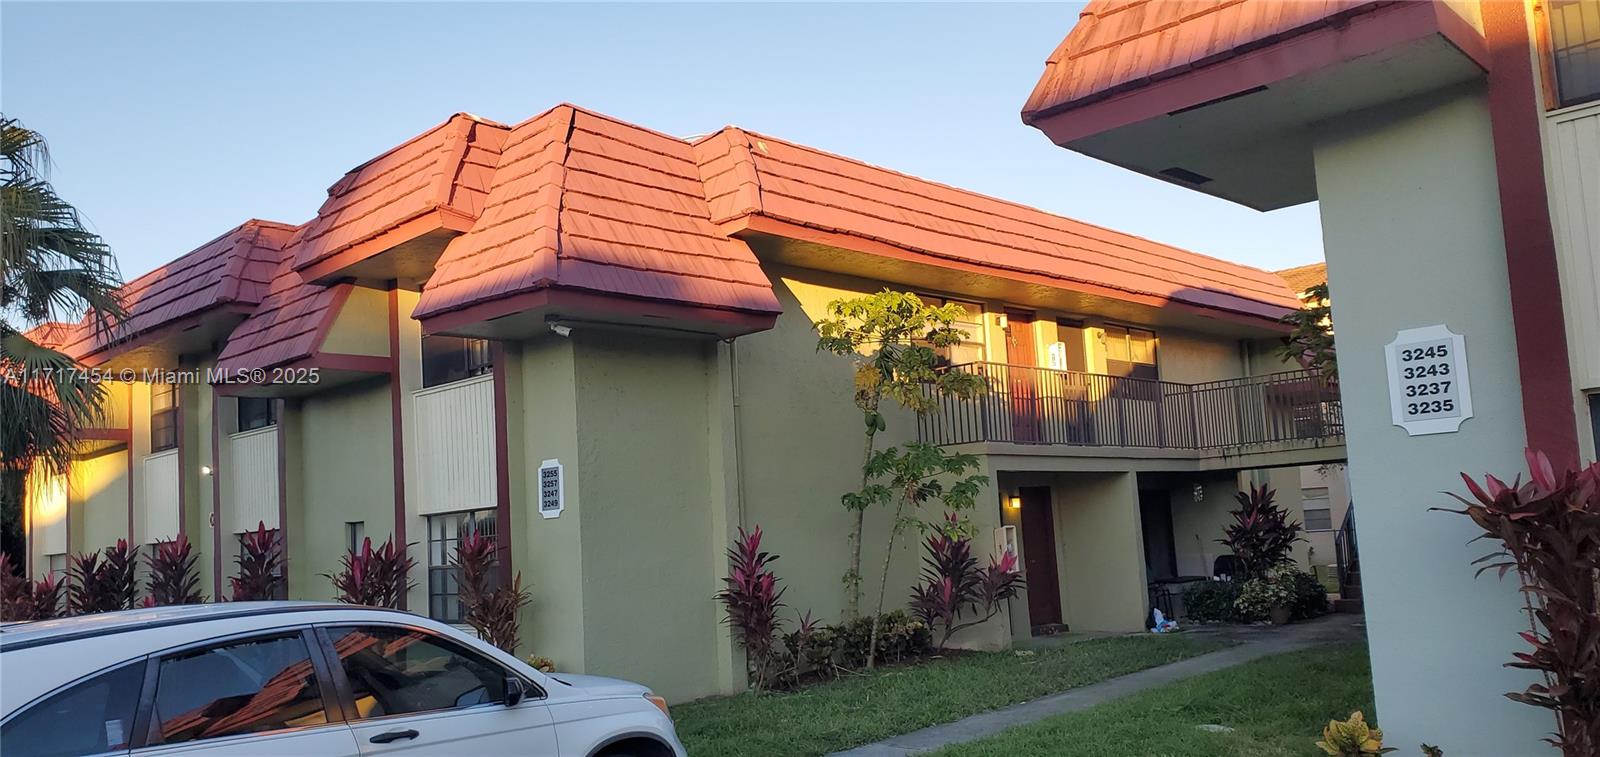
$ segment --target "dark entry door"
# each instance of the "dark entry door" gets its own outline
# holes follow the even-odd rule
[[[1176,577],[1175,543],[1169,492],[1159,490],[1141,490],[1139,494],[1141,522],[1148,581]]]
[[[1020,443],[1032,443],[1040,441],[1039,426],[1037,372],[1034,367],[1037,363],[1037,350],[1033,330],[1033,314],[1029,312],[1007,310],[1006,314],[1007,322],[1006,332],[1007,336],[1008,389],[1011,396],[1013,432],[1013,441]]]
[[[1021,487],[1018,492],[1022,500],[1021,529],[1025,576],[1031,625],[1036,629],[1045,626],[1060,625],[1062,620],[1051,491],[1050,487]]]

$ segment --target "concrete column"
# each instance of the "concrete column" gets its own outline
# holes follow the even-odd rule
[[[1136,473],[1125,472],[1097,474],[1064,474],[1057,476],[1053,491],[1058,563],[1065,602],[1063,608],[1064,619],[1071,631],[1137,631],[1144,628],[1147,609],[1147,592]]]
[[[1534,681],[1533,674],[1502,667],[1529,626],[1514,581],[1475,577],[1471,561],[1493,548],[1485,542],[1467,543],[1481,532],[1462,516],[1428,511],[1430,507],[1456,505],[1440,491],[1463,489],[1456,471],[1493,472],[1509,480],[1524,468],[1525,429],[1488,107],[1480,86],[1343,117],[1320,132],[1313,152],[1339,349],[1351,483],[1361,560],[1378,721],[1393,744],[1437,743],[1449,754],[1496,755],[1540,753],[1540,739],[1555,727],[1550,713],[1503,698]],[[1383,348],[1399,330],[1441,324],[1464,336],[1476,415],[1454,432],[1414,437],[1392,424]]]

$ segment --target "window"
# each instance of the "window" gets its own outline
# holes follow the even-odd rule
[[[175,385],[163,383],[151,384],[151,432],[150,443],[152,453],[175,448],[178,444],[178,430],[177,419],[178,393]]]
[[[932,306],[942,306],[952,304],[960,306],[965,313],[951,325],[965,335],[960,343],[945,347],[935,347],[942,365],[960,365],[984,361],[984,330],[982,305],[930,295],[917,295],[926,304]],[[918,340],[924,346],[932,346]]]
[[[1157,340],[1154,332],[1136,328],[1108,325],[1104,327],[1107,373],[1114,376],[1154,380],[1159,378],[1156,355]]]
[[[477,533],[486,538],[495,539],[497,534],[495,513],[492,509],[428,516],[428,567],[429,615],[434,619],[450,623],[462,623],[464,610],[461,604],[458,570],[453,563],[460,538],[468,533]]]
[[[1053,369],[1083,372],[1087,371],[1087,358],[1084,340],[1084,322],[1070,319],[1056,319],[1056,340],[1049,348],[1049,367]]]
[[[273,426],[277,424],[277,405],[276,400],[269,398],[242,397],[237,400],[237,431],[242,432]]]
[[[127,749],[142,686],[145,667],[141,661],[90,677],[42,700],[8,722],[0,732],[0,743],[4,743],[6,757],[50,757],[93,754]]]
[[[424,387],[432,387],[486,374],[492,370],[491,352],[488,340],[437,335],[423,337],[421,343],[422,383]]]
[[[1600,98],[1600,0],[1548,0],[1546,5],[1549,22],[1550,50],[1559,105],[1563,107],[1590,101]]]
[[[358,717],[363,719],[452,709],[504,701],[506,671],[497,665],[446,640],[417,630],[374,626],[370,627],[332,627],[328,631],[348,683]]]
[[[1324,531],[1333,529],[1330,506],[1329,491],[1326,487],[1311,487],[1302,489],[1302,504],[1304,515],[1304,526],[1307,531]]]
[[[1591,437],[1596,448],[1600,450],[1600,393],[1590,395],[1587,397],[1593,437]]]
[[[364,521],[356,521],[345,523],[348,550],[353,553],[359,554],[361,550],[366,537],[365,530]]]
[[[154,724],[152,738],[155,743],[170,744],[328,723],[319,685],[303,636],[296,634],[254,639],[168,657],[160,661],[152,717]]]
[[[274,574],[281,579],[283,578],[283,564],[281,552],[283,548],[283,544],[281,540],[281,535],[278,529],[266,529],[267,533],[280,550],[280,557]],[[244,541],[248,533],[254,533],[254,528],[250,532],[235,534],[235,555],[241,555],[245,554]],[[286,599],[286,581],[281,580],[276,583],[278,596],[273,598],[281,600]]]

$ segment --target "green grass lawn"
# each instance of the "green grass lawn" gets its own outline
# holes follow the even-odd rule
[[[1164,757],[1278,757],[1323,755],[1314,745],[1326,723],[1358,709],[1373,716],[1370,670],[1365,645],[1355,644],[1315,649],[1261,659],[1247,664],[1152,689],[1084,711],[1060,716],[1032,725],[1015,727],[998,736],[942,750],[935,757],[1018,757],[1030,755],[1070,755],[1074,757],[1126,757],[1130,755],[1160,755]],[[1196,727],[1203,724],[1225,725],[1236,729],[1230,733],[1210,733]],[[1401,751],[1414,753],[1417,745]]]
[[[958,653],[947,658],[885,669],[870,675],[852,676],[787,693],[726,697],[673,706],[672,712],[680,736],[692,757],[730,757],[736,755],[821,755],[1102,680],[1223,648],[1227,642],[1197,637],[1144,635],[1087,640],[1039,650],[1033,655],[1011,653]]]

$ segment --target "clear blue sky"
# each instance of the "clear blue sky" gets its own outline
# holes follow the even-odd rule
[[[699,134],[733,123],[900,170],[1217,256],[1273,269],[1321,260],[1320,228],[1312,204],[1265,214],[1159,182],[1062,150],[1019,120],[1018,112],[1050,51],[1076,20],[1079,5],[795,5],[271,4],[6,4],[0,14],[0,109],[47,136],[56,161],[54,185],[112,245],[130,279],[253,217],[296,223],[312,218],[328,187],[350,168],[461,110],[514,123],[565,100],[675,135]]]

